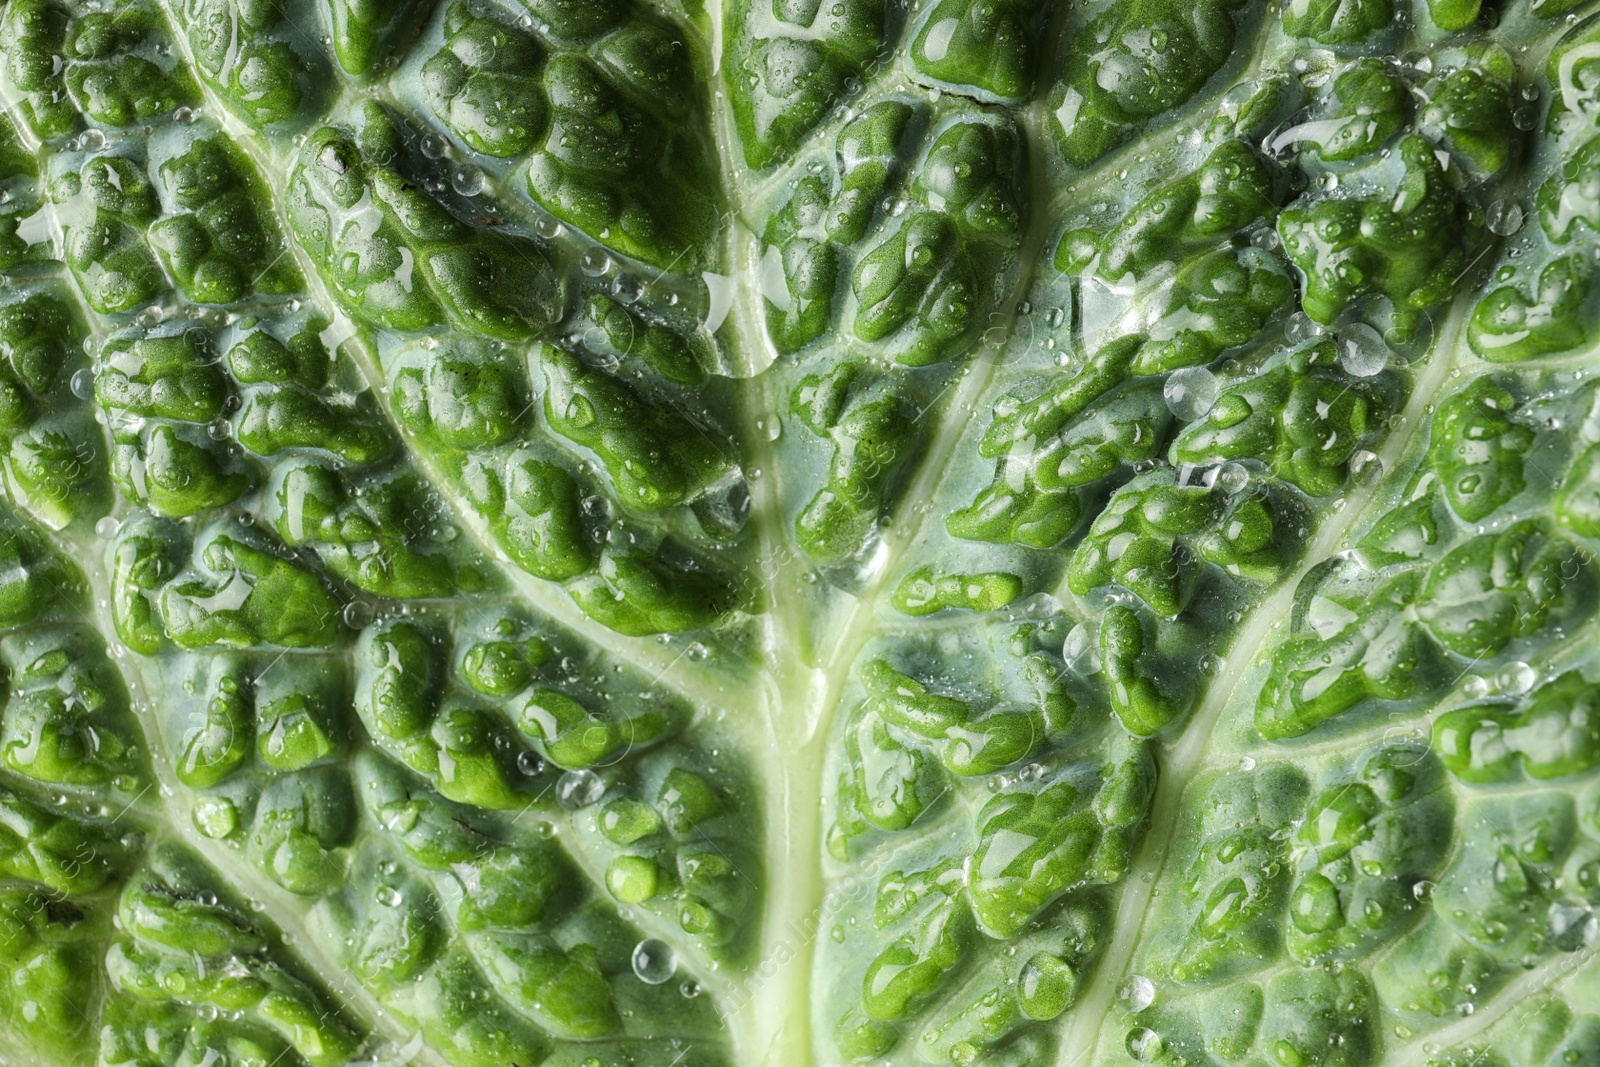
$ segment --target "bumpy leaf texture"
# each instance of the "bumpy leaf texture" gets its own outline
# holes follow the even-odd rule
[[[1600,1064],[1600,386],[1600,14],[1585,0],[499,0],[0,0],[0,1061],[11,1067],[902,1067],[1595,1067]]]

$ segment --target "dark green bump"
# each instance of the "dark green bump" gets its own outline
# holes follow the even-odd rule
[[[1393,151],[1400,158],[1398,167],[1386,160],[1368,165],[1396,177],[1379,183],[1369,195],[1300,200],[1283,211],[1277,224],[1286,253],[1303,278],[1302,308],[1315,321],[1328,325],[1362,296],[1383,296],[1391,302],[1395,330],[1404,339],[1414,332],[1425,313],[1454,294],[1456,280],[1467,267],[1470,251],[1482,234],[1482,220],[1467,203],[1458,200],[1430,141],[1415,135],[1404,138]]]
[[[1535,280],[1502,286],[1486,294],[1474,310],[1467,324],[1467,338],[1475,354],[1493,362],[1518,362],[1566,353],[1586,345],[1594,335],[1596,315],[1592,298],[1594,271],[1590,259],[1570,254],[1554,260],[1544,267]]]
[[[1196,4],[1174,4],[1164,0],[1117,0],[1084,22],[1071,20],[1064,29],[1072,46],[1066,51],[1066,65],[1046,102],[1052,133],[1063,157],[1074,167],[1085,167],[1135,137],[1144,125],[1187,103],[1227,62],[1235,48],[1237,0],[1204,0]]]
[[[897,610],[912,615],[925,615],[952,608],[976,611],[991,611],[1003,607],[1020,595],[1023,589],[1022,580],[1015,575],[1003,572],[936,575],[932,567],[923,567],[907,575],[892,597]]]
[[[1358,43],[1377,31],[1387,29],[1391,24],[1394,12],[1390,0],[1302,0],[1284,8],[1284,31],[1292,37],[1312,39],[1324,44],[1347,45]],[[1477,0],[1468,0],[1476,10]]]
[[[893,479],[919,439],[917,414],[898,380],[873,374],[866,365],[847,361],[825,375],[811,375],[801,380],[791,396],[791,407],[813,432],[835,444],[827,481],[794,521],[801,546],[813,557],[826,562],[844,561],[863,553],[873,537]]]
[[[1493,377],[1482,377],[1440,404],[1430,431],[1429,454],[1451,507],[1464,521],[1479,522],[1511,501],[1525,488],[1524,455],[1536,438],[1533,429],[1515,418],[1518,402],[1503,382]]]

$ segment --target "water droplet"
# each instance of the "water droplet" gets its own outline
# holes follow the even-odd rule
[[[1165,400],[1173,415],[1185,421],[1193,421],[1205,415],[1215,402],[1219,389],[1218,381],[1211,371],[1203,367],[1190,367],[1175,371],[1168,377],[1163,390]]]
[[[1158,1033],[1147,1027],[1136,1027],[1128,1032],[1126,1039],[1127,1050],[1134,1058],[1142,1062],[1149,1062],[1159,1057],[1164,1050],[1164,1042]]]
[[[603,781],[594,771],[584,769],[565,772],[559,780],[556,787],[557,800],[566,810],[577,810],[597,802],[604,795],[605,785]]]
[[[110,515],[100,518],[95,526],[95,532],[99,537],[108,539],[115,536],[120,527],[120,521]]]
[[[472,164],[463,164],[451,169],[451,185],[458,194],[467,197],[479,196],[487,187],[487,179],[482,170]]]
[[[672,948],[658,939],[647,939],[638,943],[633,950],[631,961],[634,973],[641,981],[651,985],[662,985],[671,978],[677,966]]]
[[[580,262],[580,269],[589,276],[598,276],[603,274],[611,267],[611,261],[607,252],[601,248],[596,247],[586,250]]]
[[[196,901],[203,907],[209,908],[217,906],[218,902],[218,898],[214,893],[207,891],[202,891],[196,895]]]
[[[1512,114],[1512,123],[1516,129],[1526,132],[1535,129],[1538,124],[1538,108],[1532,105],[1524,105],[1515,109]]]
[[[1372,327],[1363,323],[1354,323],[1339,330],[1337,336],[1337,348],[1341,365],[1346,372],[1354,377],[1363,378],[1373,377],[1381,372],[1387,364],[1389,353],[1381,335]]]
[[[698,983],[692,980],[683,982],[680,986],[680,994],[687,999],[692,999],[700,995],[701,989]]]
[[[93,397],[95,380],[93,371],[88,368],[82,368],[74,372],[70,380],[70,390],[75,397],[86,400]]]
[[[1519,661],[1515,661],[1503,667],[1497,675],[1497,685],[1503,693],[1514,696],[1526,693],[1532,688],[1537,678],[1537,674],[1529,664]]]
[[[1522,227],[1524,216],[1522,208],[1513,201],[1496,200],[1488,207],[1485,217],[1486,225],[1490,232],[1498,236],[1508,236],[1515,233]]]
[[[1363,449],[1352,453],[1349,462],[1349,469],[1351,476],[1359,486],[1368,486],[1375,484],[1383,475],[1383,463],[1376,453]]]
[[[185,125],[192,124],[196,119],[196,112],[192,109],[188,107],[179,107],[174,113],[173,117],[176,122]]]
[[[232,427],[226,418],[218,418],[207,425],[207,435],[211,440],[220,442],[228,440],[232,435]]]
[[[1096,638],[1087,625],[1080,623],[1075,625],[1067,635],[1063,643],[1062,654],[1063,661],[1070,667],[1086,675],[1091,675],[1098,672],[1100,668]]]
[[[400,891],[391,886],[381,886],[376,893],[376,898],[379,903],[387,907],[397,907],[402,903],[404,898]]]
[[[548,239],[554,239],[562,235],[563,227],[559,220],[552,216],[545,215],[538,218],[534,224],[535,232],[541,237]]]
[[[613,291],[618,300],[626,304],[632,304],[638,302],[643,295],[644,285],[641,279],[635,274],[625,272],[618,275],[612,286]]]
[[[545,762],[541,754],[531,749],[522,751],[517,757],[516,764],[518,769],[523,775],[531,777],[539,774],[544,770]]]
[[[364,600],[356,599],[346,604],[342,614],[345,625],[352,629],[361,629],[365,627],[372,621],[374,614],[372,606]]]
[[[1323,328],[1302,311],[1297,311],[1289,316],[1285,324],[1285,338],[1292,345],[1298,345],[1319,335],[1324,332]]]
[[[1412,892],[1414,897],[1417,901],[1425,903],[1430,900],[1436,884],[1425,879],[1417,881],[1413,886]]]
[[[434,133],[423,137],[419,146],[422,153],[428,159],[440,159],[448,152],[449,144],[446,138],[442,135]]]
[[[1135,973],[1123,983],[1117,994],[1129,1012],[1136,1013],[1143,1011],[1153,1003],[1156,997],[1156,991],[1153,983],[1148,977]]]
[[[97,152],[106,146],[106,138],[104,133],[97,129],[88,129],[81,134],[80,142],[82,150],[89,152]]]
[[[1212,486],[1228,496],[1236,495],[1246,489],[1250,480],[1249,470],[1241,462],[1229,461],[1218,468]]]

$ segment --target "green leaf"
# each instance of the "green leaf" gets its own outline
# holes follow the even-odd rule
[[[932,0],[0,0],[0,1065],[82,1067],[1600,1067],[1600,580],[1600,15],[1577,1]]]

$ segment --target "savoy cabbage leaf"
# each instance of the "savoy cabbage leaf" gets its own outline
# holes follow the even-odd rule
[[[1585,0],[447,0],[0,0],[0,1062],[10,1067],[1119,1067],[1592,1067],[1600,1063],[1600,385],[1600,12]]]

